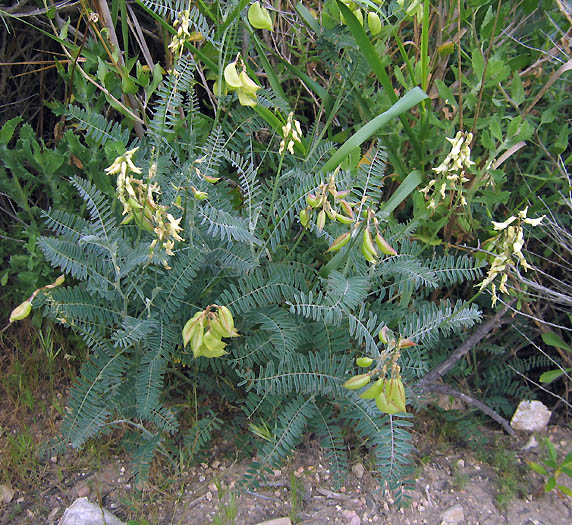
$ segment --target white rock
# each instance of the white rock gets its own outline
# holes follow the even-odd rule
[[[13,498],[15,494],[15,492],[10,486],[6,485],[0,485],[0,503],[9,503]]]
[[[76,499],[72,505],[67,508],[59,522],[59,525],[124,525],[124,523],[111,513],[98,505],[90,502],[86,497]]]
[[[352,466],[352,471],[358,479],[362,478],[365,472],[365,470],[364,466],[360,463],[357,463]]]
[[[537,447],[538,446],[538,442],[535,437],[534,435],[531,435],[528,441],[522,448],[522,450],[529,450]]]
[[[534,431],[544,431],[546,428],[551,415],[551,413],[543,403],[539,401],[521,401],[518,406],[511,420],[511,425],[513,429],[533,432]]]
[[[459,504],[455,504],[444,512],[441,517],[441,525],[455,525],[460,523],[464,521],[464,511],[463,507]]]

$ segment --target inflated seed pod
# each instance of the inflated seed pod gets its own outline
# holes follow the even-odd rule
[[[249,7],[248,14],[248,19],[250,23],[254,28],[259,29],[264,29],[272,31],[273,27],[272,20],[269,13],[267,9],[260,5],[260,2],[256,1]]]

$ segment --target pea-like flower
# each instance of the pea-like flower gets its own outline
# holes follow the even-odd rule
[[[238,55],[237,59],[226,66],[224,70],[224,79],[229,90],[236,91],[241,105],[245,106],[254,107],[257,103],[256,91],[261,88],[247,75],[245,66]],[[240,71],[238,71],[237,66],[239,67]]]
[[[463,194],[464,190],[464,184],[470,180],[466,175],[467,171],[474,163],[470,158],[470,147],[473,137],[472,133],[466,133],[459,131],[454,138],[446,138],[452,145],[451,150],[442,163],[437,167],[432,169],[436,173],[436,178],[430,181],[424,188],[420,190],[428,201],[427,207],[431,210],[435,210],[440,203],[446,200],[448,192],[450,194],[452,203],[456,203],[461,206],[465,206],[467,202]]]
[[[503,222],[498,222],[492,221],[494,230],[500,233],[488,241],[485,246],[495,255],[486,277],[479,286],[479,290],[483,290],[490,285],[492,294],[492,304],[495,305],[498,299],[497,293],[496,278],[500,276],[500,281],[498,289],[501,293],[509,294],[506,286],[511,268],[516,266],[519,262],[525,272],[529,269],[530,265],[526,260],[522,252],[524,245],[524,232],[522,224],[528,224],[534,227],[540,224],[545,216],[534,218],[527,218],[528,206],[515,216],[512,216]]]
[[[287,123],[282,127],[283,140],[281,141],[279,150],[279,154],[282,154],[286,148],[290,153],[290,154],[294,155],[294,146],[295,142],[301,143],[301,139],[302,133],[300,124],[297,120],[293,118],[293,112],[290,112],[287,119]]]

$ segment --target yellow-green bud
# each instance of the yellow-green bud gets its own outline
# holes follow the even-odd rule
[[[22,320],[26,318],[30,315],[32,309],[30,300],[27,300],[12,310],[9,320],[11,324],[12,322]]]
[[[370,380],[369,374],[364,374],[360,375],[357,375],[347,380],[343,385],[346,388],[352,390],[356,390],[368,384]]]
[[[377,35],[381,30],[382,26],[380,18],[378,14],[373,12],[369,12],[368,15],[367,21],[368,23],[368,27],[372,35]]]
[[[360,367],[368,367],[373,363],[373,359],[369,357],[360,357],[356,359],[356,364]]]

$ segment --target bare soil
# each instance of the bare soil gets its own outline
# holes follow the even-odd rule
[[[78,497],[87,496],[91,501],[98,502],[124,521],[134,520],[138,523],[196,525],[211,523],[218,517],[218,523],[233,523],[222,518],[236,512],[235,524],[252,525],[274,518],[288,517],[295,523],[313,524],[334,523],[356,525],[368,523],[399,524],[546,524],[572,524],[572,500],[554,491],[544,494],[543,480],[528,467],[526,460],[539,461],[546,457],[544,447],[525,448],[531,436],[523,433],[513,438],[489,431],[489,443],[484,450],[469,450],[447,442],[418,437],[414,486],[407,505],[399,510],[391,497],[384,493],[376,480],[368,471],[367,457],[355,460],[344,487],[334,491],[331,485],[331,475],[318,449],[309,444],[299,451],[289,465],[272,473],[258,489],[247,492],[238,490],[238,484],[249,466],[249,460],[238,460],[228,455],[230,444],[222,442],[213,447],[212,457],[206,462],[173,475],[165,465],[155,464],[149,483],[140,491],[134,487],[128,461],[92,450],[52,458],[44,463],[34,463],[27,482],[20,472],[11,477],[14,494],[9,503],[0,503],[0,523],[45,524],[57,522],[67,507]],[[572,430],[555,426],[535,438],[539,443],[544,436],[551,440],[562,458],[572,447]],[[0,438],[0,451],[13,454],[14,431],[5,428]],[[572,481],[563,475],[558,481],[572,488]],[[37,437],[45,434],[39,426],[30,427]]]

